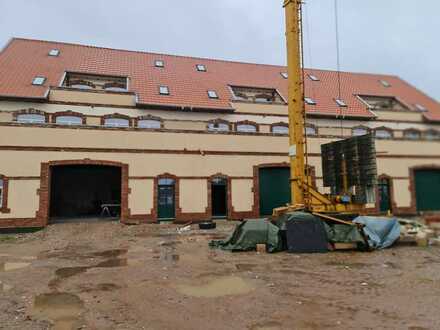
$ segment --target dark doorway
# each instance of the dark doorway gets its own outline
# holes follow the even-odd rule
[[[175,180],[170,178],[163,178],[158,180],[158,216],[159,220],[163,221],[170,220],[175,220]]]
[[[227,192],[227,178],[217,177],[212,179],[211,184],[211,194],[212,216],[214,218],[226,218],[228,213]]]
[[[290,178],[290,168],[286,167],[269,167],[259,169],[259,188],[260,210],[260,215],[265,216],[272,215],[273,209],[279,207],[287,205],[291,201]]]
[[[50,208],[50,217],[59,219],[78,218],[92,218],[101,217],[104,206],[109,205],[105,216],[119,216],[120,212],[121,198],[121,168],[112,166],[90,165],[64,165],[51,167]]]
[[[381,178],[378,183],[379,199],[379,211],[381,212],[385,212],[392,211],[391,200],[391,193],[390,180],[386,178]]]

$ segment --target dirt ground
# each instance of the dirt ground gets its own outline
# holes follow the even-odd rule
[[[36,233],[0,235],[0,329],[254,329],[440,329],[440,249],[403,246],[373,253],[343,252],[315,255],[232,253],[209,249],[208,240],[223,238],[234,229],[232,223],[220,223],[216,230],[203,232],[199,230],[178,234],[174,225],[156,225],[124,226],[117,222],[56,224]]]

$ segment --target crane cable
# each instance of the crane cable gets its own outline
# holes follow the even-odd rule
[[[338,99],[342,101],[341,80],[341,74],[340,53],[340,47],[339,26],[338,4],[338,0],[334,0],[335,22],[336,47],[337,67],[337,73],[338,95]],[[341,139],[344,135],[343,124],[343,107],[339,105],[340,112],[339,115],[340,119]]]

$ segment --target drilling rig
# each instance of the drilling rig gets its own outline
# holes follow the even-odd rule
[[[303,41],[302,28],[302,0],[284,0],[286,19],[287,57],[288,67],[288,105],[289,127],[289,152],[291,175],[291,204],[274,210],[273,215],[277,216],[284,213],[300,210],[306,211],[325,218],[340,214],[362,214],[367,203],[373,203],[377,173],[374,137],[370,134],[329,143],[321,146],[323,175],[324,186],[329,187],[331,192],[327,194],[320,193],[313,185],[307,162],[307,138],[305,132],[306,113],[304,99],[304,82],[302,48]]]

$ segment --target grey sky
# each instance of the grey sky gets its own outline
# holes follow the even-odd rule
[[[184,0],[78,0],[74,1],[58,0],[0,0],[0,43],[2,47],[12,36],[89,44],[108,47],[159,52],[272,64],[286,64],[282,0]],[[341,50],[341,69],[348,71],[396,74],[440,101],[439,61],[440,47],[438,43],[440,0],[370,0],[366,1],[352,0],[339,0],[339,7]],[[316,68],[335,69],[336,63],[334,16],[334,0],[308,0],[305,6],[306,30],[306,64]]]

